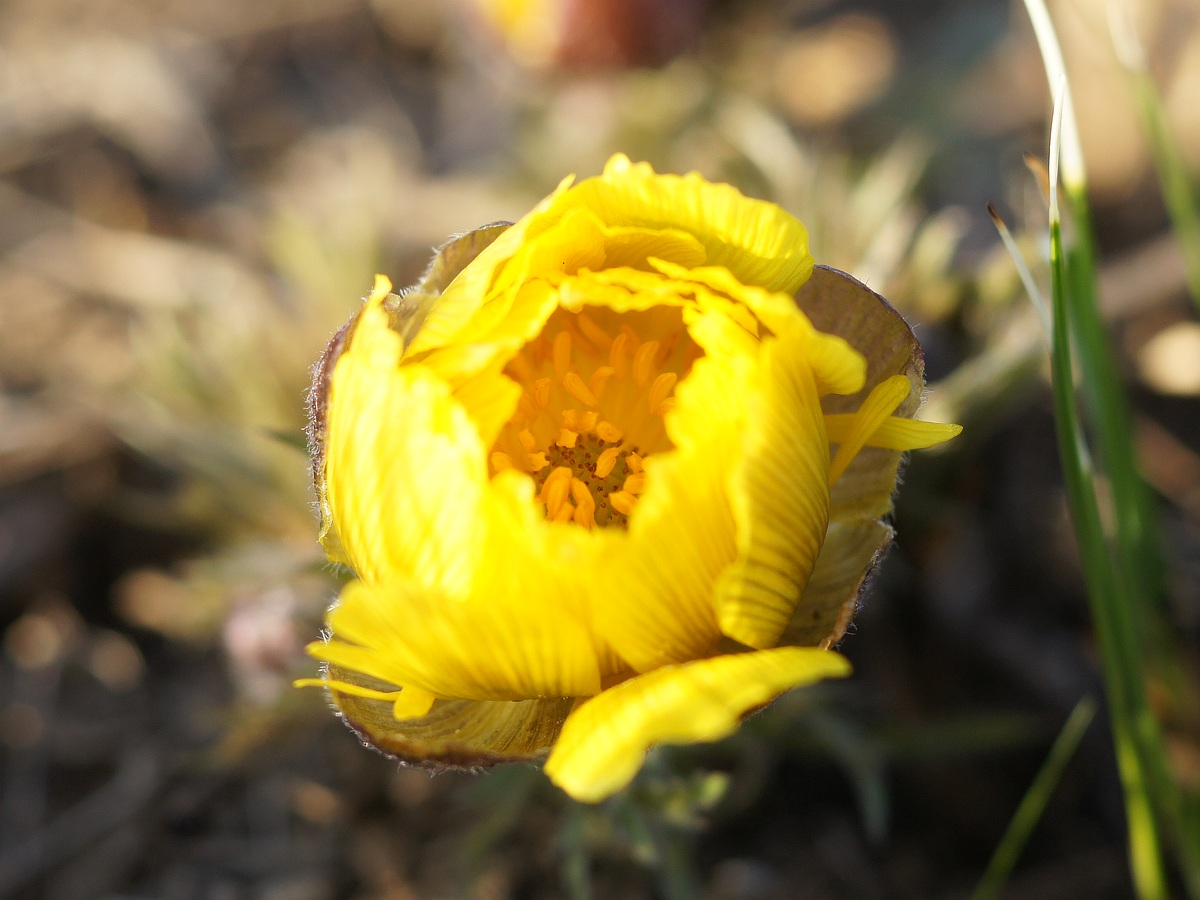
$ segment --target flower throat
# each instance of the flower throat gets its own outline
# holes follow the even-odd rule
[[[603,308],[586,308],[584,312],[555,311],[540,334],[510,361],[504,372],[523,388],[515,414],[502,429],[489,459],[493,473],[510,467],[533,476],[548,519],[591,527],[595,525],[624,527],[645,486],[644,458],[672,447],[662,420],[674,403],[674,388],[702,352],[684,329],[679,309],[671,307],[645,312],[615,313]]]

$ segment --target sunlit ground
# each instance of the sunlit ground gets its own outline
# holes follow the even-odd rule
[[[1041,325],[985,208],[994,203],[1045,290],[1046,207],[1036,169],[1046,153],[1050,94],[1023,6],[1004,2],[647,2],[651,22],[630,22],[632,3],[563,3],[610,19],[499,34],[468,0],[331,0],[287,3],[13,0],[0,9],[0,785],[0,896],[83,898],[561,897],[589,875],[594,897],[666,897],[687,882],[706,898],[931,898],[969,895],[1067,715],[1084,694],[1101,695],[1100,671],[1059,474]],[[904,312],[925,344],[931,420],[963,422],[963,437],[908,464],[895,518],[899,536],[842,648],[857,670],[849,682],[786,696],[725,743],[657,753],[631,793],[596,808],[576,809],[531,767],[432,777],[361,749],[318,694],[289,686],[317,668],[303,653],[339,583],[319,551],[302,431],[310,364],[382,272],[407,285],[448,235],[523,213],[568,173],[595,174],[614,150],[652,162],[659,171],[697,171],[783,205],[808,225],[815,259],[855,274]],[[1200,600],[1200,335],[1129,83],[1112,45],[1107,2],[1076,0],[1052,5],[1072,76],[1097,219],[1103,307],[1136,410],[1136,441],[1160,511],[1169,619],[1184,647],[1183,684],[1152,685],[1180,781],[1200,785],[1200,712],[1194,704]],[[1009,884],[1020,898],[1130,897],[1120,785],[1103,714],[1075,754]],[[1200,168],[1200,15],[1186,0],[1141,0],[1133,17],[1185,162]]]

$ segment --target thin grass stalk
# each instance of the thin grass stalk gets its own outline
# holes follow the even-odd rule
[[[1183,254],[1188,290],[1194,306],[1200,312],[1200,208],[1197,204],[1192,182],[1181,155],[1167,128],[1161,99],[1151,76],[1145,71],[1134,73],[1134,88],[1148,135],[1155,168],[1171,224]]]
[[[1159,724],[1150,707],[1145,688],[1148,673],[1162,664],[1155,661],[1177,654],[1161,616],[1161,600],[1164,594],[1163,561],[1157,545],[1157,529],[1150,494],[1137,468],[1129,403],[1113,362],[1114,358],[1099,311],[1093,230],[1082,159],[1074,169],[1063,168],[1063,190],[1071,215],[1075,240],[1065,253],[1071,334],[1078,351],[1076,358],[1082,392],[1092,419],[1100,460],[1100,476],[1105,477],[1112,494],[1101,521],[1107,535],[1106,554],[1114,560],[1110,576],[1115,587],[1111,611],[1129,694],[1132,737],[1152,803],[1175,846],[1188,897],[1200,900],[1200,817],[1172,773]]]
[[[1015,865],[1033,832],[1076,749],[1094,718],[1097,707],[1096,701],[1090,696],[1081,699],[1072,711],[1052,746],[1046,758],[1018,807],[1005,833],[997,847],[971,900],[995,900],[999,897]]]
[[[1083,160],[1057,38],[1042,0],[1026,0],[1052,84],[1057,86],[1055,120],[1051,138],[1050,195],[1055,317],[1054,362],[1056,407],[1063,464],[1105,670],[1119,765],[1126,794],[1135,882],[1147,890],[1160,890],[1162,861],[1156,861],[1159,829],[1165,825],[1176,849],[1185,886],[1192,900],[1200,899],[1200,818],[1171,773],[1159,727],[1146,698],[1146,671],[1172,649],[1160,641],[1153,645],[1146,635],[1167,636],[1156,607],[1162,592],[1161,569],[1148,492],[1136,469],[1130,415],[1098,311],[1094,250]],[[1099,449],[1099,470],[1093,468],[1083,432],[1076,389],[1094,425]],[[1057,184],[1061,165],[1063,186],[1076,239],[1065,254]],[[1102,474],[1107,475],[1109,491],[1101,514]],[[1075,388],[1074,365],[1078,367],[1079,383]]]
[[[1197,201],[1196,184],[1185,164],[1177,142],[1171,135],[1161,95],[1152,77],[1146,55],[1132,23],[1128,4],[1122,5],[1114,1],[1110,6],[1110,29],[1118,58],[1130,74],[1135,97],[1148,135],[1154,165],[1172,227],[1182,251],[1187,287],[1193,303],[1200,312],[1200,205]],[[1176,787],[1175,800],[1168,810],[1178,837],[1185,884],[1192,899],[1200,896],[1200,795],[1178,791],[1164,759],[1160,776],[1168,789]],[[1150,642],[1160,647],[1168,646],[1169,636],[1164,624],[1151,621]],[[1178,660],[1176,653],[1166,667]]]
[[[1063,104],[1060,152],[1062,185],[1070,211],[1073,238],[1064,256],[1072,311],[1072,337],[1078,349],[1079,385],[1087,413],[1095,425],[1099,462],[1112,493],[1111,518],[1115,528],[1114,550],[1122,560],[1116,574],[1128,580],[1128,592],[1134,601],[1119,614],[1125,627],[1132,629],[1140,646],[1146,641],[1145,616],[1161,596],[1161,568],[1148,493],[1137,469],[1131,439],[1133,433],[1131,412],[1113,362],[1113,357],[1096,298],[1095,244],[1084,160],[1065,67],[1054,27],[1043,0],[1026,0],[1026,7],[1032,20],[1052,90],[1062,79]],[[1055,189],[1051,188],[1051,205],[1058,203]],[[1051,167],[1051,178],[1056,181],[1058,173]]]
[[[1140,762],[1139,783],[1143,783],[1160,822],[1167,826],[1177,851],[1189,898],[1200,899],[1200,834],[1197,817],[1185,809],[1184,792],[1172,774],[1158,721],[1150,708],[1145,686],[1148,672],[1164,654],[1174,654],[1168,630],[1160,620],[1158,605],[1163,591],[1161,558],[1158,551],[1149,494],[1136,466],[1132,421],[1127,400],[1112,363],[1112,355],[1098,310],[1094,255],[1085,182],[1064,180],[1063,187],[1076,232],[1076,245],[1064,251],[1068,288],[1064,302],[1070,307],[1069,325],[1075,346],[1080,389],[1094,424],[1101,469],[1090,468],[1088,489],[1096,503],[1102,542],[1096,550],[1110,560],[1106,608],[1114,647],[1129,697],[1126,712],[1132,747]],[[1112,494],[1103,510],[1094,489],[1106,482]],[[1097,616],[1097,630],[1104,630]]]
[[[1071,215],[1075,240],[1066,249],[1065,262],[1069,287],[1067,301],[1072,304],[1071,319],[1072,338],[1076,343],[1080,388],[1094,431],[1100,466],[1112,496],[1106,510],[1115,551],[1120,561],[1113,574],[1125,582],[1123,593],[1130,601],[1118,613],[1123,628],[1128,629],[1139,647],[1149,649],[1147,619],[1157,616],[1163,594],[1162,567],[1150,497],[1136,464],[1132,418],[1127,398],[1113,362],[1114,357],[1098,307],[1094,235],[1083,169],[1075,173],[1063,172],[1063,188]]]
[[[1155,169],[1170,221],[1183,255],[1187,288],[1194,305],[1200,312],[1200,206],[1197,202],[1195,185],[1168,125],[1162,98],[1150,72],[1144,49],[1139,42],[1128,15],[1121,16],[1115,2],[1110,8],[1110,28],[1118,57],[1129,73],[1134,94],[1148,138]]]
[[[1069,500],[1100,649],[1119,772],[1122,782],[1127,820],[1129,857],[1135,891],[1140,900],[1164,900],[1168,895],[1159,834],[1142,761],[1134,736],[1132,709],[1136,692],[1130,673],[1140,675],[1140,658],[1129,659],[1130,633],[1121,626],[1119,611],[1124,605],[1119,595],[1123,579],[1118,578],[1109,553],[1093,483],[1095,475],[1086,445],[1075,389],[1072,316],[1076,304],[1070,303],[1068,293],[1074,288],[1064,253],[1057,197],[1058,138],[1064,93],[1059,93],[1051,139],[1050,228],[1053,326],[1051,355],[1056,426],[1067,495]]]

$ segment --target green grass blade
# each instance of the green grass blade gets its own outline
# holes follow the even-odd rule
[[[1102,657],[1118,763],[1124,787],[1135,884],[1142,896],[1159,896],[1166,890],[1159,847],[1161,831],[1169,836],[1189,897],[1200,899],[1200,810],[1171,773],[1161,733],[1146,696],[1147,672],[1163,668],[1160,661],[1177,655],[1160,615],[1162,573],[1149,494],[1136,469],[1130,413],[1098,311],[1094,248],[1083,161],[1060,52],[1043,0],[1026,0],[1051,83],[1057,86],[1055,123],[1051,141],[1051,234],[1055,332],[1053,359],[1056,415],[1065,478]],[[1057,177],[1060,171],[1076,239],[1065,250],[1058,207]],[[1094,429],[1098,454],[1094,469],[1082,426],[1085,410]]]
[[[1119,771],[1124,791],[1130,860],[1135,889],[1142,900],[1165,900],[1167,892],[1158,832],[1140,755],[1134,742],[1131,711],[1134,677],[1140,677],[1140,664],[1129,660],[1130,632],[1117,621],[1121,607],[1119,580],[1112,568],[1093,485],[1094,473],[1084,440],[1075,394],[1067,295],[1069,281],[1062,247],[1061,224],[1057,217],[1057,204],[1052,201],[1051,233],[1054,327],[1052,358],[1056,420],[1061,460],[1101,653]]]
[[[1161,95],[1149,71],[1144,51],[1127,16],[1119,17],[1115,3],[1112,9],[1111,31],[1118,56],[1130,75],[1135,98],[1145,127],[1158,180],[1173,230],[1183,253],[1187,286],[1193,303],[1200,312],[1200,206],[1197,202],[1195,186],[1168,126]]]
[[[1120,614],[1126,628],[1131,629],[1139,645],[1145,640],[1144,616],[1161,594],[1161,563],[1156,546],[1149,497],[1137,469],[1132,444],[1132,417],[1116,369],[1096,297],[1095,245],[1082,149],[1061,51],[1044,0],[1026,0],[1052,90],[1063,80],[1063,106],[1060,145],[1062,183],[1069,207],[1075,237],[1064,258],[1067,300],[1071,305],[1070,328],[1077,350],[1079,386],[1088,415],[1094,420],[1099,465],[1111,488],[1116,532],[1112,550],[1122,558],[1116,575],[1128,581],[1126,588],[1134,601]],[[1052,190],[1051,204],[1057,206],[1057,192]],[[1057,180],[1058,173],[1052,166],[1051,177]]]
[[[1084,697],[1076,705],[1052,746],[1046,759],[1018,807],[1005,833],[995,851],[976,890],[972,895],[972,900],[996,900],[1000,894],[1061,778],[1066,767],[1095,716],[1097,704],[1092,697]]]

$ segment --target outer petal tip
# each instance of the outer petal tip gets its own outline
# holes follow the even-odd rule
[[[386,296],[392,291],[392,283],[387,276],[380,274],[375,274],[374,286],[369,299],[373,301]]]
[[[716,741],[734,732],[744,715],[788,690],[825,679],[845,677],[852,671],[847,660],[835,652],[814,648],[787,647],[761,651],[720,656],[681,665],[661,668],[627,681],[581,704],[568,718],[545,766],[546,775],[569,795],[582,802],[599,802],[629,784],[641,766],[646,752],[654,745]]]

